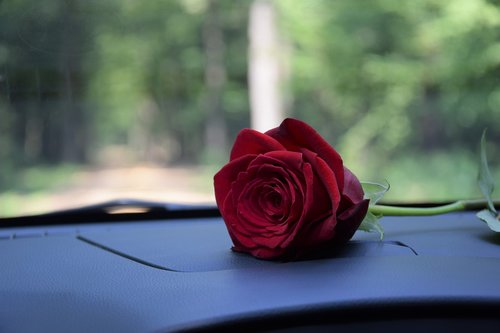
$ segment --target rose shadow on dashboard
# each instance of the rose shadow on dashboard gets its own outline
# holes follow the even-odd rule
[[[495,245],[500,246],[500,234],[498,233],[494,233],[488,232],[479,236],[479,238],[485,241]]]

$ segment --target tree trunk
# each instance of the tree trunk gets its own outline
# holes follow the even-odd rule
[[[281,84],[283,73],[281,66],[280,55],[280,46],[276,24],[276,18],[273,6],[269,1],[261,0],[255,0],[252,5],[250,10],[249,33],[250,40],[249,69],[249,82],[251,109],[251,116],[252,128],[261,131],[265,131],[278,125],[282,120],[284,114],[281,90]]]
[[[205,53],[205,83],[207,92],[205,106],[206,113],[205,132],[205,152],[207,156],[216,158],[225,154],[226,146],[226,128],[225,119],[222,101],[223,90],[226,78],[226,71],[224,61],[224,57],[225,45],[219,15],[218,0],[211,0],[209,3],[206,21],[203,27],[203,38]]]

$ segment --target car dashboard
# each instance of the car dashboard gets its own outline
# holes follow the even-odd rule
[[[380,241],[378,235],[358,231],[346,247],[313,259],[291,262],[277,262],[265,261],[231,251],[231,242],[221,218],[217,214],[152,220],[134,220],[75,224],[71,222],[19,227],[11,226],[0,228],[0,332],[58,331],[65,332],[214,332],[226,331],[243,332],[364,332],[372,329],[389,332],[454,331],[480,330],[484,332],[497,332],[500,327],[500,236],[492,233],[471,211],[431,217],[385,217],[381,220],[385,230],[385,238]]]

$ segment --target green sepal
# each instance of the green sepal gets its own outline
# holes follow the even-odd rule
[[[369,207],[375,206],[377,202],[381,200],[385,193],[389,190],[390,186],[389,183],[384,184],[376,182],[361,182],[362,187],[364,192],[364,198],[369,200]],[[384,231],[382,225],[378,222],[383,215],[376,215],[369,211],[368,211],[359,228],[357,229],[366,232],[378,232],[380,236],[380,240],[383,240],[384,236]]]
[[[380,240],[383,240],[384,236],[384,231],[382,225],[378,222],[381,217],[374,214],[369,211],[368,211],[366,215],[358,229],[359,230],[367,232],[378,232],[380,236]]]
[[[384,195],[390,188],[390,187],[389,183],[383,184],[375,182],[361,182],[362,187],[364,192],[364,198],[370,200],[369,205],[370,206],[372,206],[376,204]]]
[[[492,198],[492,194],[495,186],[493,178],[491,175],[488,164],[486,152],[486,129],[482,135],[480,146],[480,163],[478,175],[478,184],[483,195],[487,202],[489,210],[494,213],[496,213]]]
[[[496,232],[500,232],[500,214],[497,214],[493,212],[488,209],[486,209],[479,211],[476,215],[476,216],[487,224],[490,229]]]

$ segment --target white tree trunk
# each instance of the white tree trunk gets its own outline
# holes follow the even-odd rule
[[[249,31],[250,46],[249,51],[249,81],[251,116],[251,127],[260,131],[265,131],[278,125],[282,120],[284,115],[281,86],[282,68],[280,62],[280,46],[276,24],[276,17],[274,9],[271,3],[265,0],[255,0],[252,5],[250,10]]]

